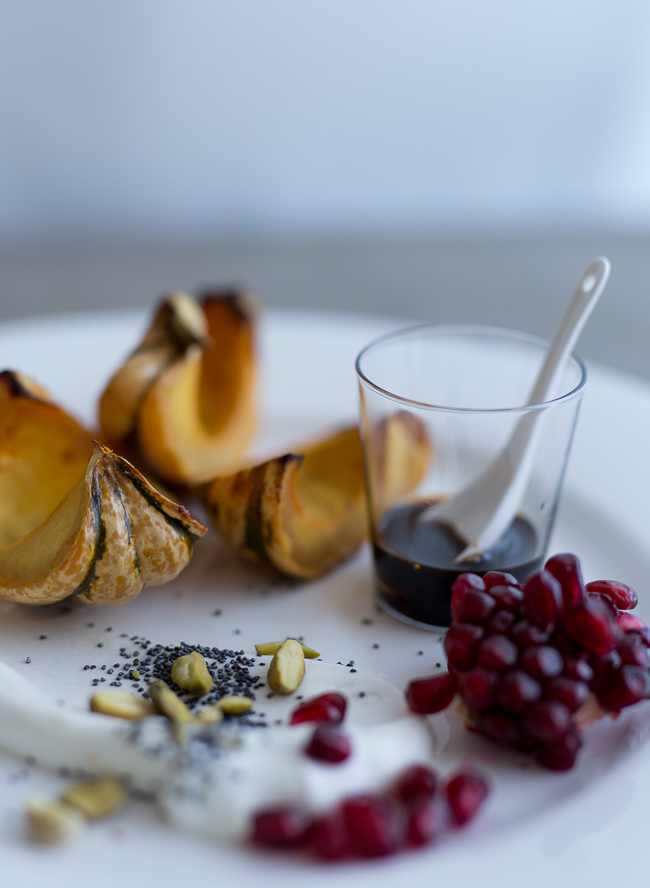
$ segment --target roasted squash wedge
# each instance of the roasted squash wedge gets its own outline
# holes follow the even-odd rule
[[[203,490],[203,499],[213,526],[233,545],[248,557],[271,565],[284,574],[299,579],[312,579],[328,571],[352,554],[367,536],[368,517],[364,488],[363,454],[358,429],[351,426],[321,439],[295,453],[288,453],[230,475],[213,479]],[[425,473],[431,454],[430,445],[423,426],[409,414],[399,413],[388,418],[378,433],[393,436],[396,447],[385,448],[385,452],[404,457],[385,464],[383,495],[390,501],[412,489]]]
[[[243,456],[256,430],[258,410],[257,396],[258,362],[256,347],[257,300],[247,292],[218,292],[204,296],[199,303],[187,294],[173,293],[164,299],[142,341],[112,377],[102,395],[99,404],[99,422],[105,439],[113,446],[134,452],[157,476],[172,484],[197,485],[217,475],[230,472],[243,464]]]
[[[207,531],[186,509],[163,496],[128,462],[103,445],[93,442],[87,431],[28,378],[9,370],[0,374],[0,598],[27,604],[51,604],[73,595],[97,604],[120,603],[135,597],[146,584],[157,585],[172,579],[183,569],[191,555],[194,540]]]

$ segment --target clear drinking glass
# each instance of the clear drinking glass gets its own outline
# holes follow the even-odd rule
[[[485,327],[425,325],[398,331],[374,341],[362,350],[356,361],[360,395],[360,418],[378,601],[383,608],[404,621],[427,628],[444,628],[450,624],[451,585],[458,574],[468,571],[483,574],[491,569],[509,572],[520,581],[543,564],[555,516],[586,377],[585,365],[573,354],[567,362],[553,399],[535,405],[527,402],[550,342],[516,331]],[[515,519],[499,542],[477,560],[455,563],[465,544],[447,526],[421,517],[429,505],[452,497],[482,473],[506,446],[518,423],[531,412],[540,413],[532,468]],[[415,486],[406,493],[391,482],[397,461],[410,469]],[[386,434],[387,427],[407,429],[412,446],[405,446],[405,434]]]

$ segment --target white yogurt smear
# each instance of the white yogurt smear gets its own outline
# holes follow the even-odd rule
[[[331,690],[345,694],[349,706],[341,728],[352,741],[352,755],[341,764],[322,763],[304,756],[303,749],[315,727],[311,724],[289,726],[287,719],[299,702],[295,696],[268,695],[268,686],[257,690],[253,713],[263,714],[268,727],[250,727],[231,720],[210,727],[191,728],[183,745],[174,741],[168,720],[158,715],[130,723],[113,717],[61,706],[9,667],[0,662],[0,747],[22,759],[32,756],[41,767],[95,775],[114,775],[124,778],[131,787],[154,795],[167,818],[180,828],[228,840],[245,835],[252,812],[260,808],[286,802],[300,802],[314,812],[325,811],[350,793],[382,790],[406,765],[432,761],[432,738],[426,720],[409,714],[401,691],[382,675],[318,661],[307,661],[307,673],[298,692],[305,700]],[[264,681],[265,667],[258,672]]]

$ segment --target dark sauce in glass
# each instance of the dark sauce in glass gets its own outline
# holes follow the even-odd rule
[[[452,585],[459,574],[466,572],[483,574],[491,570],[507,571],[522,581],[532,572],[541,568],[544,554],[532,524],[518,516],[503,538],[493,547],[478,559],[456,564],[454,560],[464,547],[462,540],[445,524],[418,520],[423,511],[429,507],[429,503],[417,503],[391,509],[385,515],[376,530],[373,543],[378,594],[381,605],[387,610],[408,621],[433,627],[448,627],[451,621],[450,605]]]

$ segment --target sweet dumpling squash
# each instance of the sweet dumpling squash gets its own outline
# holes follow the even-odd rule
[[[141,342],[108,382],[99,402],[99,422],[106,440],[115,446],[127,445],[161,478],[172,484],[197,485],[217,475],[232,471],[243,463],[243,455],[255,432],[258,413],[258,361],[256,341],[257,300],[248,292],[217,292],[206,295],[199,301],[184,293],[172,293],[163,300]]]
[[[214,527],[234,546],[249,557],[271,565],[284,574],[299,579],[312,579],[326,572],[350,556],[367,536],[368,519],[364,485],[363,455],[359,432],[356,426],[351,426],[325,437],[294,453],[288,453],[229,475],[215,478],[204,488],[203,499]],[[430,445],[423,426],[407,414],[396,413],[385,422],[380,434],[392,435],[405,445],[387,448],[385,452],[405,457],[384,465],[384,494],[388,502],[414,488],[425,472],[431,456]]]
[[[87,431],[34,382],[21,374],[6,370],[0,374],[0,598],[27,604],[48,604],[76,595],[92,603],[120,603],[135,597],[146,584],[157,585],[172,579],[185,567],[191,555],[194,540],[207,531],[186,509],[157,492],[133,466],[103,445],[93,441]]]

